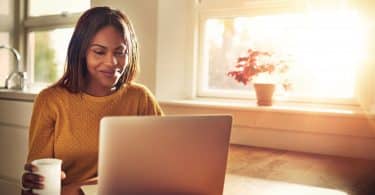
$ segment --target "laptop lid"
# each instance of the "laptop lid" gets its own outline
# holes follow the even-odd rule
[[[197,116],[124,116],[105,117],[101,120],[100,125],[98,184],[98,191],[100,195],[109,194],[213,194],[222,194],[226,167],[231,127],[232,117],[227,115],[199,115]]]

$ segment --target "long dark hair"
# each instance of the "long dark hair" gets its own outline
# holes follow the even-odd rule
[[[128,63],[125,68],[124,74],[120,77],[119,81],[115,84],[116,90],[125,83],[129,83],[134,79],[136,74],[139,69],[138,60],[138,45],[136,36],[132,24],[125,14],[118,10],[115,10],[108,7],[95,7],[86,11],[79,19],[77,23],[68,47],[67,58],[67,63],[64,75],[62,77],[55,85],[61,86],[73,93],[78,93],[84,91],[86,84],[86,78],[88,74],[86,59],[87,50],[91,41],[97,32],[103,28],[108,26],[112,26],[120,32],[124,36],[128,49]]]

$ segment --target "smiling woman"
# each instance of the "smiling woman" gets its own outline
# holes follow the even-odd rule
[[[62,160],[62,170],[67,177],[63,180],[63,194],[71,194],[70,190],[78,192],[81,184],[96,181],[97,173],[99,122],[103,116],[126,115],[162,115],[162,111],[154,97],[146,87],[133,81],[138,69],[138,42],[132,24],[125,14],[120,11],[106,7],[93,7],[85,12],[80,18],[77,23],[69,43],[67,55],[67,67],[61,79],[53,85],[41,91],[35,100],[30,126],[29,137],[29,151],[22,180],[25,194],[32,194],[32,189],[43,188],[43,179],[34,173],[30,161],[41,158],[57,158]]]

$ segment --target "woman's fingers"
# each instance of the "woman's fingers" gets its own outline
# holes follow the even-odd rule
[[[43,182],[43,177],[40,176],[32,173],[24,173],[22,177],[22,186],[25,188],[29,188],[42,189],[43,187],[42,180]]]
[[[27,181],[35,183],[43,183],[41,182],[45,179],[41,176],[33,173],[24,173],[22,177],[23,177],[22,179],[23,181]]]
[[[24,168],[26,172],[22,175],[22,187],[23,187],[22,191],[22,195],[35,195],[35,193],[33,193],[32,189],[43,189],[43,184],[42,184],[44,179],[42,176],[32,173],[34,172],[38,169],[33,165],[28,163],[26,164],[25,164]]]
[[[31,172],[35,172],[37,169],[35,166],[29,163],[27,163],[26,165],[25,163],[24,170]]]

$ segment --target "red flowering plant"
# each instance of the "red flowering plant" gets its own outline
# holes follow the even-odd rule
[[[289,69],[289,65],[288,60],[269,52],[250,49],[248,49],[247,55],[238,57],[237,62],[235,69],[228,72],[227,75],[234,78],[237,81],[246,85],[254,80],[254,82],[263,82],[270,83],[280,82],[285,90],[291,89],[291,84],[288,79],[281,79],[280,75],[285,74]]]

